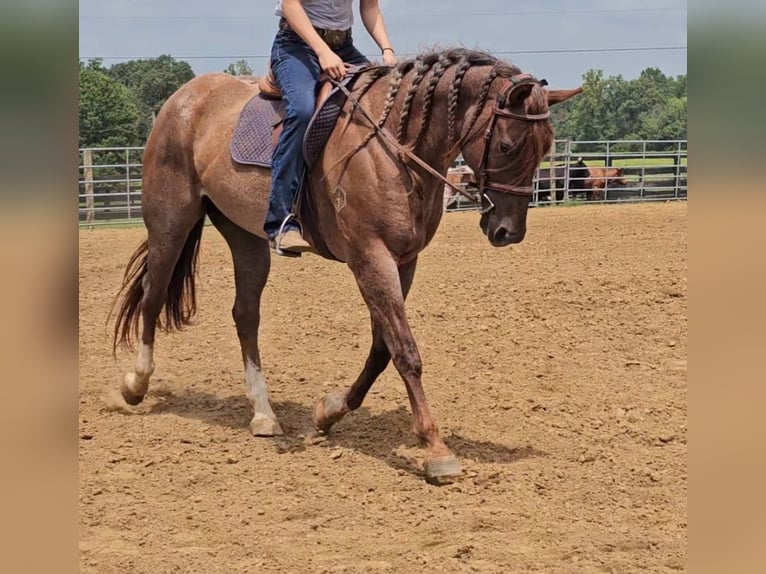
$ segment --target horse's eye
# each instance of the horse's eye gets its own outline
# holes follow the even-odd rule
[[[506,155],[510,155],[512,149],[511,145],[505,142],[501,142],[500,145],[500,151]]]

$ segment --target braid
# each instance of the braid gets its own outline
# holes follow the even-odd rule
[[[372,70],[372,73],[365,74],[363,81],[354,86],[353,90],[356,94],[357,98],[361,99],[375,82],[388,72],[384,69],[376,68]]]
[[[425,88],[422,117],[422,121],[414,141],[409,147],[414,147],[423,137],[428,126],[433,109],[433,101],[438,83],[448,70],[454,66],[455,72],[449,90],[447,99],[448,146],[456,139],[459,145],[463,141],[457,132],[457,116],[460,91],[464,79],[469,69],[476,67],[489,67],[490,69],[478,91],[478,96],[464,125],[466,134],[471,134],[481,114],[490,92],[492,84],[497,77],[508,77],[520,73],[519,69],[488,54],[463,48],[454,48],[449,50],[428,52],[415,59],[403,61],[393,68],[381,67],[364,72],[365,77],[359,81],[354,91],[360,99],[367,94],[380,78],[388,77],[388,91],[380,117],[376,122],[377,128],[382,128],[390,116],[406,75],[415,70],[408,84],[402,107],[396,138],[401,144],[407,138],[410,111],[419,90],[430,69],[431,74]],[[368,144],[378,134],[378,129],[371,129],[363,140],[341,163]]]
[[[401,65],[388,72],[385,68],[385,73],[390,73],[389,85],[389,89],[382,113],[377,123],[378,127],[382,127],[387,119],[393,107],[395,100],[400,88],[403,77],[413,66],[413,62],[405,62]],[[360,144],[359,149],[365,147],[372,139],[376,134],[376,130],[371,130]]]
[[[405,74],[411,67],[411,65],[406,67],[401,66],[397,67],[391,72],[390,85],[389,91],[385,102],[383,111],[379,120],[378,121],[378,126],[382,127],[389,115],[392,109],[397,95],[401,86],[402,80]]]
[[[437,84],[447,69],[452,64],[452,60],[443,54],[433,67],[431,77],[425,95],[422,123],[421,124],[413,145],[415,145],[419,142],[427,127],[430,117],[432,111],[433,97]]]
[[[468,127],[465,131],[466,134],[470,134],[480,114],[488,95],[491,85],[498,75],[497,65],[494,65],[485,80],[480,90],[480,94],[472,114],[471,120],[468,123]]]
[[[471,65],[467,58],[463,57],[459,61],[456,68],[454,80],[449,92],[448,123],[448,145],[451,145],[453,138],[456,137],[457,110],[458,106],[459,90],[464,76]]]
[[[419,86],[431,65],[422,59],[417,62],[415,69],[415,75],[412,80],[407,92],[400,117],[400,122],[396,137],[399,142],[403,142],[406,134],[409,118],[409,112]]]

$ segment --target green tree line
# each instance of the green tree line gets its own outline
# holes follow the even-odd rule
[[[603,140],[662,140],[687,139],[687,75],[673,77],[664,75],[658,68],[646,68],[637,79],[627,80],[620,76],[605,77],[601,70],[590,70],[584,74],[582,84],[584,92],[571,100],[553,108],[551,114],[556,138],[584,141]]]
[[[601,70],[588,70],[583,77],[584,94],[552,109],[552,121],[557,139],[588,140],[643,139],[687,139],[687,83],[685,75],[676,77],[666,76],[658,68],[646,68],[637,79],[627,80],[620,76],[605,77]],[[168,97],[195,75],[189,63],[164,55],[157,58],[126,61],[105,68],[100,60],[79,63],[79,147],[140,146],[144,144],[153,124],[153,120]],[[223,71],[235,75],[251,75],[253,71],[245,60],[240,60],[227,66]]]
[[[166,54],[157,58],[121,62],[106,68],[100,60],[91,60],[86,64],[80,61],[79,78],[79,147],[130,146],[143,145],[151,129],[154,117],[166,100],[182,85],[194,77],[194,72],[187,62],[179,61]]]

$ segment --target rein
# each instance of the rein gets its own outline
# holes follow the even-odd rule
[[[549,118],[549,112],[538,114],[519,114],[503,109],[512,92],[521,86],[529,84],[547,85],[546,79],[539,81],[530,74],[519,74],[507,80],[498,94],[491,116],[487,121],[488,125],[484,135],[484,145],[479,173],[479,188],[477,194],[472,194],[451,183],[448,179],[403,145],[385,128],[378,125],[363,106],[341,82],[328,78],[362,114],[376,132],[396,150],[401,159],[407,158],[441,181],[447,186],[481,208],[483,198],[488,201],[489,207],[480,210],[482,215],[493,210],[496,206],[484,192],[485,189],[517,195],[531,196],[535,190],[530,186],[516,186],[490,182],[488,176],[491,171],[487,167],[490,145],[498,117],[516,119],[524,121],[541,121]],[[480,132],[480,127],[460,142],[464,146]]]
[[[378,125],[367,111],[345,86],[333,79],[332,78],[331,82],[341,91],[345,94],[348,99],[362,114],[369,122],[375,131],[382,136],[390,144],[396,149],[400,157],[404,156],[411,160],[458,193],[462,195],[477,205],[481,203],[475,196],[463,190],[449,181],[427,163],[400,143],[389,131]]]

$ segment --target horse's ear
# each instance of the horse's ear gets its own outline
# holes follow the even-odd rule
[[[583,92],[582,86],[577,88],[568,90],[546,90],[547,98],[549,106],[557,104],[565,101]]]
[[[523,83],[515,86],[511,89],[507,96],[508,101],[506,102],[504,107],[511,109],[522,106],[524,102],[530,95],[535,84],[531,83]]]

